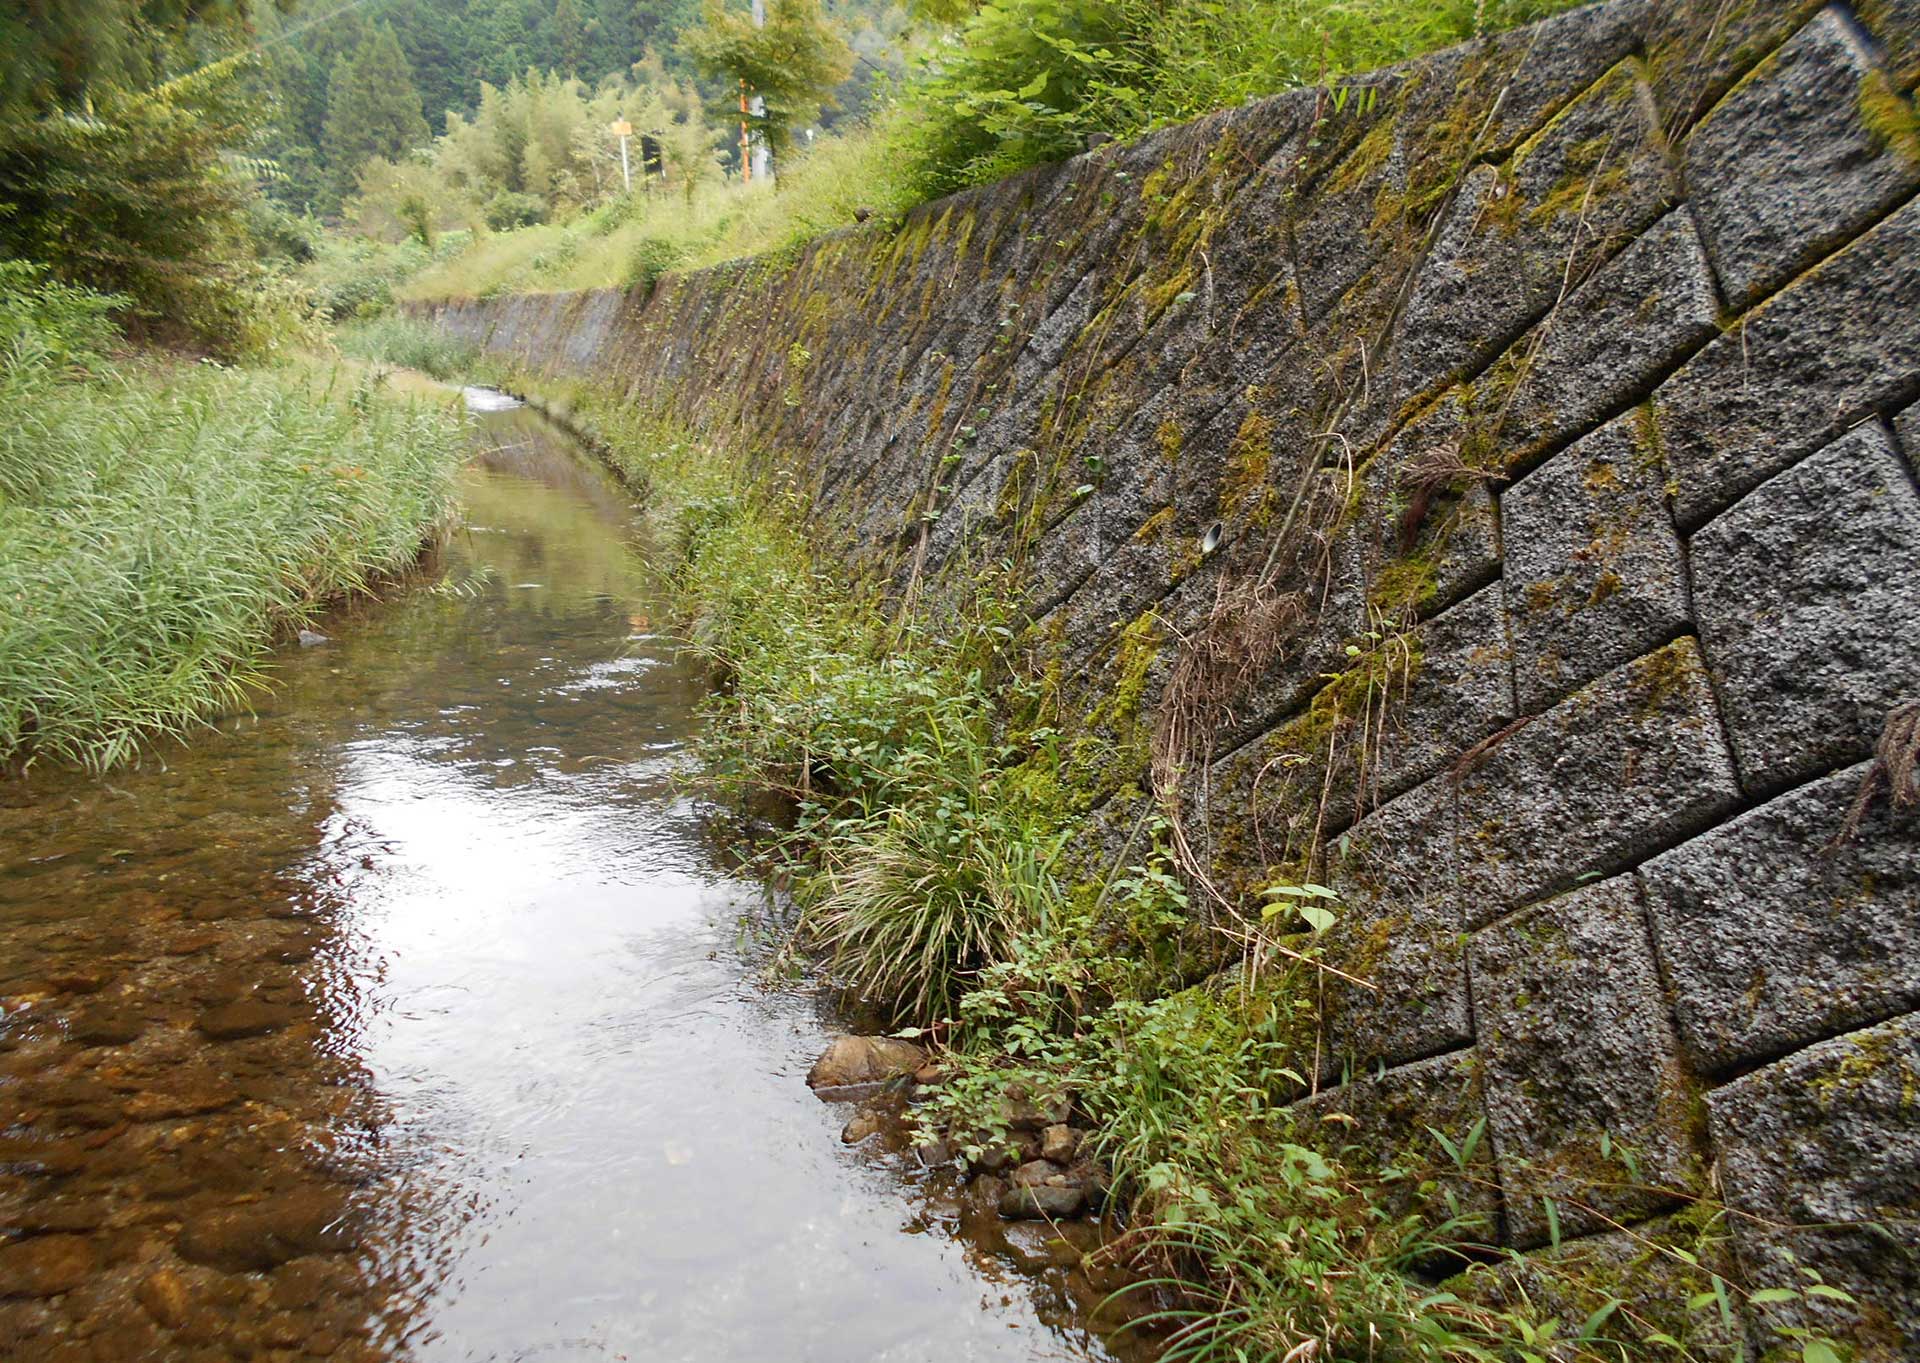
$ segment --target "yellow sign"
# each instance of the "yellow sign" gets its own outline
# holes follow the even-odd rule
[[[632,133],[632,124],[626,120],[617,120],[611,126],[612,134],[619,137],[629,137]]]

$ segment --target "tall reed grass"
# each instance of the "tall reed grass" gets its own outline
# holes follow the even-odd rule
[[[452,408],[394,398],[364,381],[356,388],[327,366],[244,372],[213,366],[124,365],[78,381],[18,346],[0,364],[0,614],[0,763],[52,759],[105,769],[133,757],[145,738],[183,736],[218,711],[240,707],[267,682],[266,654],[328,601],[407,568],[450,513],[464,441],[462,420]]]

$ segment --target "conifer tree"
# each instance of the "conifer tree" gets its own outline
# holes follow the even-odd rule
[[[409,66],[391,27],[382,23],[352,54],[338,59],[329,80],[328,109],[322,142],[336,202],[353,192],[361,166],[374,157],[395,157],[427,141],[429,135]]]
[[[578,76],[587,58],[588,33],[578,0],[557,0],[553,16],[553,29],[560,69],[570,76]]]

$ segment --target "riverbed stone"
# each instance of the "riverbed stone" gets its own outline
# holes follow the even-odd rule
[[[1739,792],[1697,642],[1688,636],[1604,675],[1497,742],[1468,763],[1458,787],[1459,875],[1468,928],[1478,928],[1504,912],[1595,875],[1609,875],[1710,825],[1737,805]]]
[[[1453,1049],[1472,1040],[1461,905],[1453,847],[1453,786],[1444,773],[1391,800],[1348,830],[1335,844],[1332,878],[1343,900],[1334,923],[1318,936],[1325,962],[1363,984],[1328,974],[1320,982],[1325,1077],[1364,1072],[1379,1064],[1399,1064]]]
[[[1693,1094],[1682,1069],[1648,939],[1638,887],[1628,874],[1582,888],[1495,924],[1475,935],[1471,951],[1476,1029],[1493,1144],[1500,1168],[1511,1243],[1529,1248],[1547,1243],[1556,1231],[1543,1203],[1553,1202],[1560,1235],[1579,1236],[1645,1217],[1700,1189],[1701,1168],[1685,1138]]]
[[[1045,1158],[1037,1158],[1024,1163],[1014,1170],[1009,1179],[1010,1185],[1015,1188],[1033,1187],[1048,1183],[1063,1176],[1063,1169]]]
[[[350,1249],[359,1241],[344,1194],[331,1189],[315,1188],[277,1194],[261,1201],[201,1213],[186,1222],[175,1241],[179,1254],[188,1261],[230,1272],[266,1270],[304,1254]]]
[[[840,1137],[843,1144],[852,1145],[858,1144],[884,1129],[886,1120],[883,1114],[871,1108],[862,1107],[844,1124]]]
[[[1750,1287],[1804,1289],[1803,1267],[1817,1271],[1825,1282],[1857,1297],[1855,1305],[1816,1296],[1750,1310],[1748,1319],[1758,1346],[1785,1344],[1775,1326],[1811,1327],[1849,1342],[1859,1363],[1901,1363],[1920,1355],[1920,1259],[1911,1252],[1920,1235],[1920,1052],[1920,1019],[1910,1015],[1819,1044],[1736,1080],[1709,1096],[1710,1124],[1733,1233]]]
[[[927,1053],[920,1047],[904,1039],[876,1036],[844,1036],[835,1039],[809,1070],[806,1083],[822,1096],[848,1098],[870,1096],[871,1090],[897,1078],[911,1075],[927,1062]]]
[[[1677,523],[1688,533],[1763,481],[1833,441],[1883,404],[1902,401],[1920,367],[1920,199],[1906,205],[1752,311],[1690,360],[1654,394],[1656,425],[1669,470]]]
[[[1535,714],[1580,685],[1654,648],[1686,627],[1689,613],[1684,556],[1664,503],[1664,470],[1640,412],[1630,412],[1587,436],[1509,488],[1500,496],[1505,548],[1504,578],[1514,657],[1514,682],[1520,711]]]
[[[1846,240],[1920,182],[1920,146],[1890,145],[1863,118],[1863,90],[1886,78],[1849,22],[1832,7],[1818,14],[1720,101],[1686,141],[1684,151],[1693,204],[1729,302],[1738,310],[1775,289]]]
[[[999,1203],[1000,1215],[1010,1219],[1067,1219],[1079,1216],[1086,1210],[1087,1194],[1085,1187],[1077,1184],[1041,1184],[1010,1187],[1003,1195]]]
[[[96,1269],[96,1254],[88,1239],[78,1235],[54,1234],[35,1236],[15,1243],[0,1245],[0,1298],[47,1298],[71,1292],[86,1282]]]
[[[1692,1064],[1705,1074],[1732,1071],[1835,1033],[1920,1005],[1920,812],[1892,809],[1883,790],[1869,805],[1856,835],[1842,838],[1850,811],[1870,769],[1865,762],[1789,792],[1642,865],[1655,940],[1673,990],[1677,1023]]]
[[[1059,1123],[1047,1126],[1041,1133],[1041,1154],[1044,1159],[1063,1165],[1070,1163],[1079,1144],[1079,1132],[1069,1125]]]
[[[1920,630],[1897,625],[1920,611],[1920,498],[1885,428],[1872,421],[1761,486],[1693,538],[1694,592],[1703,641],[1722,701],[1724,718],[1743,782],[1751,791],[1767,791],[1870,754],[1890,708],[1903,699],[1920,697]]]

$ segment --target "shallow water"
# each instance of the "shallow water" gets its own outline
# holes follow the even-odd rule
[[[646,531],[621,488],[530,412],[494,409],[477,416],[482,452],[465,480],[465,516],[437,579],[323,623],[330,643],[285,653],[257,713],[103,781],[40,770],[0,794],[0,1357],[24,1359],[285,1359],[1016,1360],[1106,1357],[1077,1314],[1097,1293],[1046,1234],[964,1214],[950,1187],[914,1181],[895,1160],[838,1143],[844,1112],[817,1102],[801,1080],[832,1026],[813,1001],[759,988],[748,942],[763,890],[722,870],[696,805],[678,790],[703,682],[659,633],[660,593],[634,550]]]

